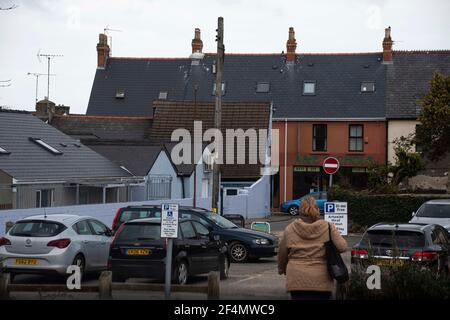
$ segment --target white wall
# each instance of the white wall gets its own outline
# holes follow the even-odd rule
[[[158,157],[152,167],[148,175],[163,175],[172,177],[171,196],[172,199],[179,199],[183,198],[181,178],[177,176],[177,175],[165,151],[161,151]]]
[[[416,126],[420,122],[413,120],[389,120],[388,123],[388,162],[395,163],[395,157],[394,146],[393,142],[396,138],[400,138],[402,136],[406,137],[410,134],[415,132]]]
[[[0,235],[4,235],[5,231],[5,224],[8,220],[14,222],[23,218],[35,215],[43,215],[45,211],[46,215],[57,214],[68,214],[85,215],[94,217],[106,224],[107,226],[111,227],[116,213],[119,208],[131,205],[141,205],[150,204],[157,205],[168,202],[186,206],[192,206],[192,198],[188,198],[184,199],[157,200],[137,202],[115,203],[104,204],[84,205],[56,207],[7,210],[0,210]],[[208,209],[211,209],[211,201],[210,197],[205,199],[197,199],[197,207]]]

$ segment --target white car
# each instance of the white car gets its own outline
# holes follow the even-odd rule
[[[4,237],[0,237],[0,260],[7,271],[13,276],[17,274],[52,274],[67,275],[67,268],[71,265],[79,265],[81,273],[108,269],[107,265],[112,231],[101,222],[91,217],[72,215],[55,214],[44,216],[33,216],[17,221]]]
[[[414,223],[437,224],[442,226],[450,232],[450,199],[440,199],[438,200],[431,200],[424,203],[417,211],[418,212],[413,212],[413,216],[409,223]]]

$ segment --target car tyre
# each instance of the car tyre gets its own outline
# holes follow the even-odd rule
[[[172,282],[179,285],[183,285],[187,284],[188,280],[188,274],[189,270],[187,262],[185,260],[181,260],[177,265],[175,270],[173,280]]]
[[[299,207],[295,205],[291,206],[288,209],[288,213],[292,216],[297,216],[299,213]]]
[[[220,263],[220,279],[223,280],[228,279],[229,275],[229,271],[230,263],[229,259],[227,255],[224,255]]]
[[[248,257],[248,250],[246,246],[243,243],[239,242],[232,242],[230,246],[230,253],[232,262],[236,262],[238,263],[247,261]]]
[[[77,254],[74,259],[72,263],[72,265],[75,265],[79,267],[80,269],[80,279],[82,280],[84,276],[85,272],[85,267],[86,265],[84,256],[81,254]]]

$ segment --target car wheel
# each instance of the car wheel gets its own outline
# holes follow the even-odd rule
[[[81,254],[77,254],[79,255],[76,255],[72,263],[72,265],[75,265],[79,267],[80,269],[80,279],[83,279],[83,277],[85,273],[85,260],[83,255]]]
[[[227,279],[229,275],[229,271],[230,263],[229,259],[227,255],[224,255],[224,256],[221,262],[220,271],[220,279],[223,280]]]
[[[247,260],[248,256],[248,251],[245,245],[239,242],[235,242],[231,244],[230,248],[230,252],[231,258],[233,262],[244,262]]]
[[[183,260],[178,263],[178,264],[175,271],[175,275],[173,281],[175,284],[184,285],[188,282],[188,265],[186,261],[184,260]]]
[[[290,206],[288,209],[288,213],[293,216],[295,216],[299,214],[299,210],[298,206],[292,205],[294,206]]]

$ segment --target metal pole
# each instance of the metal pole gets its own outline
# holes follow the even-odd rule
[[[39,75],[36,75],[36,84],[35,101],[37,104],[38,98],[38,83]]]
[[[168,300],[170,299],[171,290],[171,281],[172,261],[173,240],[172,238],[166,238],[167,247],[166,254],[165,278],[165,299]]]
[[[329,189],[331,189],[332,185],[332,180],[333,174],[330,174],[329,177]]]
[[[223,17],[218,17],[217,42],[217,64],[216,81],[215,104],[215,119],[214,124],[216,129],[221,130],[222,97],[222,79],[224,59],[223,31]],[[218,213],[219,196],[220,188],[220,165],[216,162],[214,162],[213,167],[213,187],[212,204],[212,208],[213,212]]]
[[[50,74],[50,57],[46,57],[48,58],[48,81],[47,96],[47,100],[50,100],[49,93]]]

